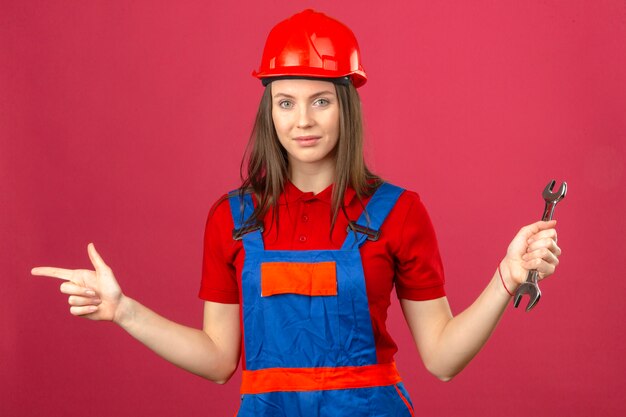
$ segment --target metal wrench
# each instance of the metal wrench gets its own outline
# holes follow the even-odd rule
[[[517,308],[524,294],[528,294],[530,299],[525,311],[529,311],[536,305],[540,298],[541,294],[538,284],[538,270],[530,270],[524,283],[520,285],[516,291],[514,301],[514,307]],[[557,203],[565,197],[567,190],[567,183],[563,182],[556,193],[552,192],[556,182],[555,180],[551,180],[544,190],[542,195],[545,202],[545,209],[542,217],[542,221],[548,221],[552,219],[554,212]]]

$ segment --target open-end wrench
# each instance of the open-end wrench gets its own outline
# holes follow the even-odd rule
[[[538,284],[538,270],[529,270],[526,281],[519,286],[515,293],[514,304],[515,308],[517,308],[524,294],[528,294],[530,299],[525,311],[529,311],[536,305],[540,298],[541,294]],[[563,182],[556,193],[552,192],[556,182],[555,180],[551,180],[543,191],[543,198],[545,201],[545,209],[542,217],[542,221],[548,221],[552,219],[554,212],[557,203],[565,197],[567,190],[567,183]]]

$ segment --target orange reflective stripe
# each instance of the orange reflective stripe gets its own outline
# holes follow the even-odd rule
[[[269,262],[261,264],[261,286],[262,296],[268,296],[287,293],[314,296],[337,295],[336,263],[332,262],[305,263],[295,262]]]
[[[412,407],[407,398],[406,398],[398,387],[397,385],[394,385],[395,388],[400,397],[405,404],[410,413],[410,414],[412,417],[414,416],[414,412]]]
[[[401,379],[394,363],[362,366],[307,368],[271,368],[251,371],[243,370],[242,377],[241,394],[256,394],[279,391],[308,391],[342,389],[384,386],[397,384]]]

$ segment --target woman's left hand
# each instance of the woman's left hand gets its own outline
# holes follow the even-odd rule
[[[525,281],[529,270],[537,269],[539,279],[543,279],[553,274],[559,262],[558,258],[561,254],[561,250],[557,245],[556,219],[551,221],[540,221],[524,227],[519,231],[508,247],[506,255],[501,264],[502,268],[503,278],[506,282],[507,288],[511,291],[515,291],[519,285]],[[509,273],[504,272],[505,267]]]

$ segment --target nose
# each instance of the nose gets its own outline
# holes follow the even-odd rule
[[[311,116],[312,116],[310,112],[312,110],[307,106],[301,106],[298,114],[297,127],[300,128],[307,128],[313,125],[313,120]]]

